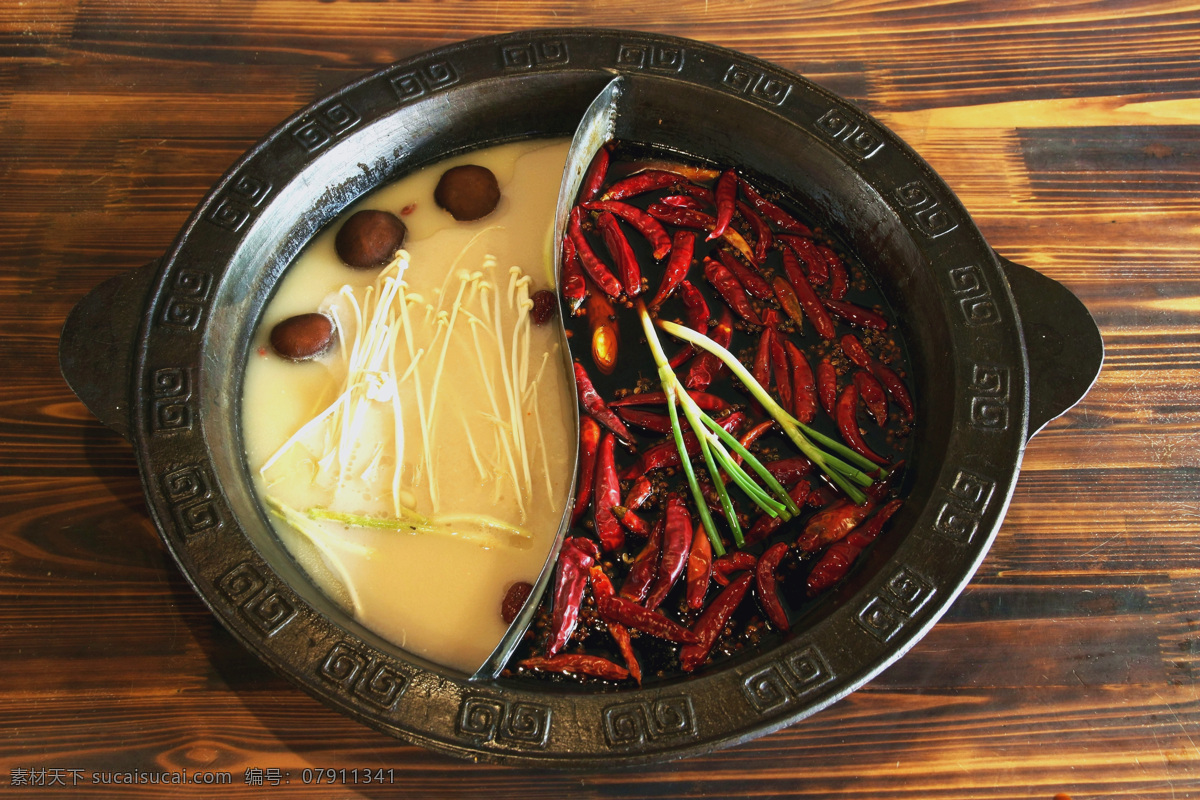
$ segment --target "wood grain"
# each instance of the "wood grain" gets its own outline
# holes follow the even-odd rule
[[[254,2],[44,0],[0,5],[0,343],[0,700],[0,786],[36,769],[92,773],[181,769],[228,771],[231,788],[91,785],[27,789],[38,796],[523,797],[1026,798],[1200,798],[1200,270],[1200,3],[1076,0],[1054,3],[914,0],[679,2],[650,11],[643,2],[261,0]],[[101,280],[161,256],[206,190],[245,149],[298,107],[358,75],[420,51],[476,35],[557,26],[626,27],[702,39],[792,68],[856,102],[896,131],[949,182],[996,251],[1068,285],[1097,317],[1108,349],[1104,371],[1086,400],[1031,441],[1006,523],[972,584],[926,638],[870,685],[808,720],[750,743],[711,755],[639,770],[562,775],[456,762],[384,737],[326,709],[259,664],[220,628],[175,568],[149,521],[131,449],[93,420],[64,385],[56,364],[57,336],[71,305]],[[391,769],[394,783],[380,786],[305,787],[302,771],[316,767]],[[246,768],[277,768],[291,777],[287,786],[246,786]]]

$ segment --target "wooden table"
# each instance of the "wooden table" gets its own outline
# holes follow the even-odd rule
[[[4,353],[0,401],[0,792],[43,796],[590,797],[1053,798],[1200,797],[1200,392],[1200,6],[1178,2],[808,2],[684,0],[653,14],[646,3],[282,0],[243,2],[27,0],[0,6],[0,324]],[[710,756],[634,771],[560,775],[457,762],[386,738],[327,709],[260,665],[216,623],[175,568],[149,521],[130,446],[94,421],[61,381],[56,360],[58,331],[71,305],[99,281],[160,256],[206,190],[247,147],[297,108],[366,71],[437,45],[514,28],[618,25],[696,38],[771,60],[854,100],[914,146],[956,191],[996,250],[1071,287],[1096,316],[1109,349],[1104,372],[1084,402],[1032,440],[1006,523],[976,578],[940,624],[904,658],[859,692],[792,728]],[[174,770],[229,772],[229,788],[84,786],[97,773]],[[304,768],[392,769],[393,785],[306,788],[299,779]],[[265,786],[247,785],[247,769],[262,770]],[[291,782],[272,788],[272,769]]]

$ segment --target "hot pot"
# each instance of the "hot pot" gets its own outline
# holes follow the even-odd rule
[[[63,331],[60,360],[69,384],[99,419],[133,443],[153,519],[182,571],[221,622],[258,657],[326,704],[376,729],[449,754],[499,762],[567,769],[636,764],[699,753],[773,731],[819,710],[863,684],[904,653],[933,625],[972,576],[1001,526],[1029,437],[1080,399],[1097,375],[1104,352],[1097,328],[1082,304],[1058,283],[994,254],[952,192],[912,150],[861,110],[793,73],[730,51],[689,40],[623,31],[543,30],[474,40],[438,49],[385,68],[334,92],[285,121],[242,157],[208,194],[162,259],[103,283],[77,305]],[[590,103],[616,73],[638,77],[644,116],[625,135],[759,174],[806,207],[871,268],[897,313],[911,359],[920,434],[907,479],[908,505],[862,565],[787,637],[686,679],[627,689],[543,688],[502,678],[477,680],[419,660],[358,625],[311,584],[274,535],[253,493],[240,436],[241,375],[254,325],[281,274],[310,237],[357,197],[418,167],[479,146],[525,137],[570,137]]]

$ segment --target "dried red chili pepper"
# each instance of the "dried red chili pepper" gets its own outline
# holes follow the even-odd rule
[[[844,334],[839,341],[840,346],[844,354],[857,366],[869,370],[873,359],[869,356],[859,340],[852,334]]]
[[[832,297],[821,300],[830,312],[852,324],[875,330],[886,330],[888,326],[887,320],[876,312],[844,301],[834,299]]]
[[[609,596],[615,594],[615,590],[608,576],[604,571],[600,564],[593,564],[589,570],[589,574],[592,591],[594,597]]]
[[[610,408],[616,409],[622,407],[652,405],[665,405],[666,400],[666,396],[664,392],[635,392],[613,400],[608,404]]]
[[[602,438],[598,451],[594,478],[593,499],[593,509],[594,529],[603,551],[616,550],[624,544],[625,538],[622,526],[613,509],[621,503],[619,482],[615,465],[615,437],[610,433],[606,433]]]
[[[704,391],[725,368],[723,364],[718,357],[706,351],[698,356],[692,364],[684,380],[684,387],[689,390]],[[732,338],[732,316],[728,308],[723,306],[721,315],[709,338],[723,347],[728,347]]]
[[[830,248],[824,245],[819,245],[818,249],[828,265],[830,275],[829,298],[835,301],[840,301],[844,298],[848,288],[848,275],[844,264],[839,256]]]
[[[807,579],[807,587],[809,595],[814,595],[828,588],[845,576],[852,564],[865,548],[878,536],[887,520],[903,505],[903,500],[896,499],[888,502],[870,519],[856,528],[843,540],[833,543],[811,571]]]
[[[666,405],[667,399],[664,392],[643,392],[628,395],[608,403],[610,408],[646,405]],[[692,398],[701,409],[710,412],[722,412],[730,409],[730,404],[719,396],[704,392],[694,391],[688,391],[688,395]]]
[[[898,374],[889,367],[876,360],[872,359],[870,367],[871,372],[885,388],[907,419],[911,421],[914,416],[914,408],[911,398],[903,381]]]
[[[647,207],[647,213],[664,223],[677,227],[700,231],[710,231],[716,226],[716,219],[711,215],[695,209],[675,206],[660,202]],[[722,234],[722,238],[749,261],[755,264],[754,253],[744,238],[734,228],[729,228]]]
[[[621,480],[632,480],[653,470],[676,467],[680,464],[678,451],[673,438],[652,446],[642,452],[638,459],[620,474]],[[698,442],[694,436],[686,432],[682,435],[689,458],[695,456],[699,451]]]
[[[545,672],[555,672],[580,675],[605,680],[618,681],[625,680],[631,675],[627,669],[603,657],[585,654],[560,654],[550,657],[530,657],[519,662],[520,667]]]
[[[630,675],[640,684],[642,679],[640,664],[633,649],[630,635],[628,629],[622,624],[615,622],[606,622],[608,630],[621,652]],[[591,583],[594,597],[612,597],[615,593],[612,583],[599,564],[592,566],[590,572]]]
[[[711,580],[713,555],[711,542],[708,537],[706,532],[702,527],[695,530],[688,558],[686,582],[686,601],[689,608],[697,610],[703,607],[708,586]]]
[[[596,255],[582,230],[581,221],[581,213],[578,206],[571,209],[568,219],[568,232],[579,258],[583,265],[584,269],[601,290],[614,299],[621,296],[621,286],[620,282],[607,266]]]
[[[887,460],[872,450],[863,439],[858,427],[857,413],[859,394],[854,382],[846,384],[839,396],[836,407],[836,421],[843,440],[856,452],[874,462],[881,465],[888,464]]]
[[[630,197],[665,188],[681,182],[681,175],[667,171],[651,169],[637,173],[615,183],[601,196],[601,200],[620,200]]]
[[[635,510],[643,506],[654,493],[654,486],[650,480],[645,474],[637,478],[627,494],[623,505],[627,508]]]
[[[680,282],[679,288],[680,298],[684,306],[686,324],[692,329],[702,333],[707,331],[708,323],[712,316],[703,294],[689,281],[685,279]]]
[[[619,201],[594,201],[580,203],[581,207],[588,211],[609,212],[630,224],[649,242],[654,260],[660,260],[670,252],[672,247],[671,239],[660,222],[635,206]]]
[[[744,321],[759,327],[763,322],[751,305],[745,289],[728,269],[718,261],[705,257],[704,262],[704,274],[706,278],[729,305]]]
[[[790,233],[805,236],[811,236],[811,230],[781,208],[764,197],[743,177],[739,176],[739,182],[742,190],[750,203],[762,216],[781,230]]]
[[[797,420],[806,424],[811,423],[815,417],[818,404],[817,391],[813,372],[806,356],[795,344],[785,338],[784,345],[791,370],[791,387],[793,394],[793,413]]]
[[[602,292],[593,292],[588,295],[586,302],[587,319],[591,333],[591,354],[597,369],[603,374],[608,375],[614,371],[619,353],[619,331],[613,306],[608,297]]]
[[[729,619],[742,601],[753,579],[753,575],[748,573],[736,579],[720,593],[702,614],[695,624],[693,629],[699,638],[698,643],[681,647],[680,656],[681,668],[686,672],[691,672],[701,665],[706,659]]]
[[[726,249],[722,248],[717,251],[720,261],[734,276],[748,294],[760,300],[768,302],[776,298],[771,287],[759,273],[743,264],[738,258]]]
[[[715,205],[715,196],[712,190],[695,183],[682,183],[675,188],[676,191],[689,195],[702,201],[711,207]],[[717,177],[719,173],[713,171],[713,177]],[[699,180],[712,180],[710,178]]]
[[[639,515],[633,510],[627,507],[620,505],[615,505],[612,510],[614,515],[625,529],[634,534],[639,536],[646,537],[650,535],[652,529],[650,525]]]
[[[813,516],[808,522],[796,542],[796,546],[803,552],[813,552],[828,544],[842,539],[868,516],[873,509],[876,502],[869,493],[863,505],[857,505],[847,498],[840,498]]]
[[[753,570],[758,560],[756,556],[744,550],[740,550],[717,559],[713,560],[713,579],[720,587],[729,584],[729,576],[743,570]]]
[[[677,467],[680,463],[678,449],[672,437],[666,441],[651,447],[642,453],[638,460],[620,474],[621,480],[632,480],[655,469]],[[722,428],[733,433],[745,419],[745,413],[736,411],[717,421]],[[688,458],[693,458],[699,454],[699,443],[695,436],[689,432],[684,432],[683,437]]]
[[[606,404],[595,389],[593,384],[584,367],[577,361],[573,364],[580,403],[586,412],[604,427],[613,433],[621,440],[622,444],[629,445],[635,440],[624,424]]]
[[[731,227],[725,231],[722,238],[748,262],[757,267],[761,264],[755,257],[754,251],[749,245],[741,234],[735,229]]]
[[[885,503],[874,516],[847,536],[846,541],[860,548],[864,548],[875,540],[882,530],[883,525],[904,505],[904,499],[896,498]]]
[[[677,227],[700,231],[709,231],[715,226],[715,218],[711,215],[693,208],[668,204],[663,202],[657,202],[649,205],[646,210],[653,217],[661,222]]]
[[[632,298],[641,293],[641,269],[636,257],[616,218],[612,213],[606,211],[599,214],[597,224],[609,253],[616,263],[626,295]]]
[[[768,538],[780,529],[784,521],[779,517],[773,517],[764,513],[759,516],[744,535],[746,546],[751,545]],[[810,493],[810,483],[805,480],[798,480],[788,492],[790,498],[799,506],[804,506]],[[780,481],[786,485],[786,481]]]
[[[581,600],[588,581],[588,572],[598,556],[595,543],[581,537],[572,537],[565,540],[560,550],[555,573],[550,635],[547,646],[547,656],[552,656],[564,646],[570,638],[577,624]]]
[[[692,196],[684,194],[685,195],[670,195],[662,197],[658,202],[670,206],[699,211],[703,211],[712,204],[706,204]]]
[[[804,316],[798,298],[785,277],[777,275],[772,280],[773,291],[780,305],[789,318],[796,324],[796,333],[801,333],[804,326]]]
[[[622,407],[617,407],[616,412],[624,422],[655,432],[664,434],[671,433],[672,428],[669,416],[634,408]]]
[[[800,478],[811,473],[813,466],[812,462],[804,456],[793,456],[764,463],[764,468],[778,481],[784,485],[790,485]]]
[[[688,327],[698,332],[707,334],[708,322],[711,317],[711,313],[704,297],[687,279],[680,281],[678,291],[680,299],[684,306],[685,320]],[[669,361],[671,368],[676,369],[696,354],[696,349],[690,343],[684,345]]]
[[[832,417],[837,399],[837,377],[836,370],[827,358],[822,358],[817,367],[816,380],[818,395],[822,408]]]
[[[736,174],[731,170],[726,170],[719,179],[715,190],[716,212],[716,223],[714,228],[707,237],[708,241],[720,238],[727,230],[735,212],[738,182]]]
[[[823,286],[829,279],[827,263],[815,244],[810,238],[797,236],[782,235],[777,238],[786,244],[805,264],[808,283],[813,287]],[[789,271],[789,279],[794,280]]]
[[[620,590],[620,595],[636,603],[640,603],[645,597],[656,576],[658,560],[665,528],[665,515],[655,525],[640,552],[634,557]]]
[[[779,251],[783,260],[782,263],[784,274],[790,284],[794,285],[802,280],[807,282],[807,278],[796,255],[794,248],[788,246],[780,247]],[[780,240],[786,244],[788,239],[796,237],[786,237],[780,236]]]
[[[771,360],[777,396],[781,407],[788,410],[793,408],[793,383],[785,344],[792,344],[785,340],[783,336],[777,335],[772,337],[771,346]],[[804,423],[809,420],[799,420]]]
[[[773,420],[767,420],[757,424],[740,437],[738,440],[741,445],[749,451],[756,441],[777,425]],[[742,463],[742,457],[736,453],[730,453],[737,463]]]
[[[695,644],[699,639],[697,634],[658,612],[640,605],[620,595],[597,598],[596,606],[600,617],[606,621],[614,621],[633,629],[665,640],[683,644]]]
[[[579,260],[572,238],[568,235],[563,237],[562,286],[562,294],[572,314],[577,314],[587,295],[587,288],[582,265]]]
[[[579,197],[581,201],[589,201],[596,197],[600,192],[605,182],[610,162],[610,152],[608,147],[601,147],[594,156],[582,180]]]
[[[769,390],[771,383],[771,345],[775,331],[769,327],[765,327],[760,336],[751,373],[754,378],[764,390]]]
[[[682,178],[691,181],[709,182],[716,179],[719,175],[719,170],[707,167],[684,163],[675,160],[665,159],[651,159],[644,161],[640,161],[635,173],[653,169],[670,172],[678,175]]]
[[[648,307],[652,310],[656,309],[671,296],[686,276],[690,269],[695,245],[695,234],[682,230],[677,230],[670,246],[671,256],[664,270],[663,277],[658,290]]]
[[[782,251],[784,267],[799,303],[821,337],[827,339],[832,339],[835,334],[835,325],[809,283],[800,270],[794,254],[790,250],[786,249]]]
[[[853,377],[854,384],[858,390],[861,399],[874,418],[877,424],[882,427],[886,424],[887,416],[887,399],[884,389],[875,377],[866,371],[857,370]]]
[[[783,557],[787,554],[788,546],[786,542],[777,542],[767,549],[759,559],[755,572],[756,587],[760,603],[772,624],[779,629],[785,631],[790,629],[788,619],[777,592],[776,571]]]
[[[590,417],[585,416],[580,419],[580,471],[577,491],[572,513],[572,526],[576,525],[589,505],[593,486],[597,453],[601,437],[601,429],[598,423]]]
[[[661,604],[682,574],[686,567],[693,536],[693,528],[690,514],[684,501],[676,495],[671,495],[667,500],[664,535],[662,543],[656,580],[650,589],[644,604],[646,608],[655,609]]]
[[[608,576],[599,564],[593,564],[590,568],[589,572],[592,590],[594,597],[609,596],[615,594],[615,590]]]
[[[720,515],[725,513],[719,497],[712,483],[705,479],[699,480],[701,493],[709,510],[715,515]]]
[[[753,230],[755,239],[754,246],[755,263],[759,265],[763,264],[774,241],[773,235],[765,220],[747,203],[738,200],[737,206],[738,212],[747,222]]]
[[[833,487],[823,483],[813,486],[805,502],[808,507],[815,508],[824,508],[836,501],[840,499],[836,491]]]
[[[840,339],[841,348],[850,360],[858,366],[870,371],[886,389],[908,420],[913,420],[914,410],[911,398],[901,378],[889,367],[870,356],[857,338],[850,334],[846,334]]]

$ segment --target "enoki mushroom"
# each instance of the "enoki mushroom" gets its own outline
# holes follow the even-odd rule
[[[398,531],[455,535],[489,545],[529,539],[523,529],[533,497],[535,473],[530,463],[540,455],[542,479],[551,491],[538,388],[550,354],[531,365],[530,277],[517,265],[503,271],[491,255],[484,258],[478,271],[454,268],[431,299],[410,291],[404,277],[411,264],[403,251],[363,290],[344,285],[325,309],[337,328],[340,367],[345,370],[334,399],[284,442],[259,469],[264,478],[285,459],[315,463],[314,483],[333,492],[329,509],[309,509],[304,532],[328,559],[332,553],[327,543],[317,541],[320,520],[369,527],[393,527]],[[491,483],[492,498],[514,497],[520,521],[514,526],[485,515],[464,515],[442,506],[447,481],[463,481],[461,470],[440,467],[439,448],[443,435],[464,443],[480,483]],[[360,512],[364,486],[378,502],[388,497],[393,519]],[[474,391],[478,397],[474,408],[447,410],[445,397]],[[415,404],[417,425],[406,431],[405,405]],[[428,513],[418,515],[413,505],[422,491],[428,496]],[[452,389],[447,383],[447,364],[454,360],[457,371]]]

